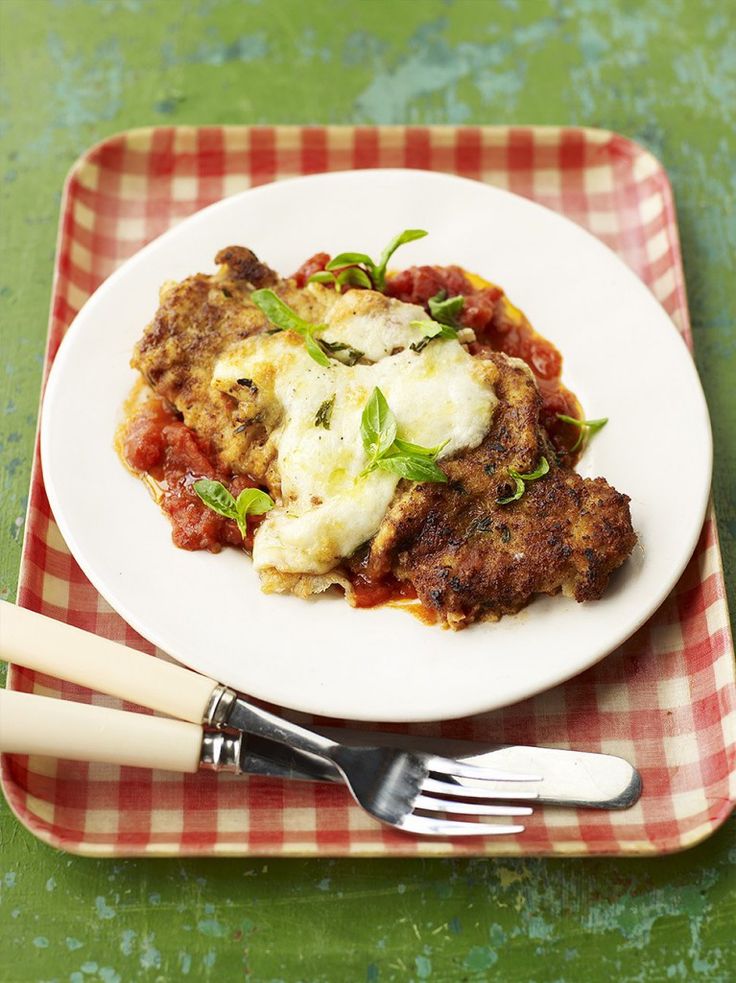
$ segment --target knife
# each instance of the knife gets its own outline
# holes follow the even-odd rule
[[[536,786],[538,804],[599,809],[627,809],[636,803],[643,791],[640,773],[623,758],[613,755],[556,748],[515,745],[497,746],[481,750],[477,742],[419,737],[383,732],[362,732],[339,728],[319,728],[319,733],[347,744],[370,744],[428,751],[464,759],[470,763],[511,772],[539,774],[544,780]],[[342,782],[337,769],[324,759],[258,737],[246,735],[240,755],[240,771],[261,777],[327,782]],[[494,782],[494,789],[509,795],[525,790],[523,783]],[[469,779],[454,779],[460,785],[472,787],[479,783]]]
[[[258,729],[261,710],[230,689],[205,676],[5,602],[0,602],[0,655],[7,661],[145,706],[183,721],[242,731],[244,740],[204,735],[204,745],[209,765],[266,777],[342,782],[338,772],[327,760],[252,733]],[[535,785],[536,800],[541,804],[613,809],[629,808],[639,797],[642,788],[639,774],[625,759],[609,755],[563,749],[515,746],[480,748],[479,743],[405,735],[316,727],[327,738],[354,744],[377,744],[418,749],[466,758],[474,763],[543,776],[543,781]],[[504,799],[525,791],[518,782],[496,783]],[[475,784],[471,779],[456,780],[469,787]]]

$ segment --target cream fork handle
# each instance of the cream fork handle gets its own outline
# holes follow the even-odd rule
[[[0,602],[0,659],[127,700],[179,719],[199,723],[204,720],[209,702],[217,683],[209,678],[52,619],[5,602]]]
[[[40,755],[192,773],[199,769],[203,732],[202,727],[191,723],[12,691],[0,691],[0,752]]]

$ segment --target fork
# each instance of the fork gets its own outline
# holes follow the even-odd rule
[[[444,814],[458,816],[511,816],[530,815],[530,807],[489,804],[488,799],[511,798],[518,800],[539,798],[536,792],[498,792],[487,786],[459,786],[453,779],[469,779],[485,783],[505,781],[539,782],[540,776],[506,772],[424,752],[381,746],[349,746],[279,717],[245,700],[223,686],[220,700],[224,707],[216,706],[213,715],[215,719],[223,712],[228,726],[325,759],[335,765],[356,802],[377,820],[405,831],[424,835],[455,836],[522,832],[524,827],[483,824],[454,819],[440,819],[420,813]]]
[[[286,720],[245,700],[238,693],[204,676],[6,603],[0,603],[0,654],[10,662],[106,692],[181,719],[169,720],[20,693],[0,693],[0,750],[191,771],[201,767],[238,772],[248,733],[256,735],[332,762],[358,804],[379,821],[414,834],[437,836],[501,835],[523,832],[523,825],[473,821],[480,817],[515,817],[531,815],[531,808],[502,801],[537,800],[538,792],[494,790],[493,782],[538,782],[541,777],[488,768],[421,751],[384,747],[350,747]],[[201,723],[241,732],[235,736],[209,734]],[[473,779],[478,785],[460,786],[453,779]]]

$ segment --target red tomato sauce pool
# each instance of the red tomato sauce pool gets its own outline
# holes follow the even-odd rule
[[[229,474],[217,466],[210,448],[168,408],[162,400],[152,397],[132,414],[124,428],[120,441],[121,456],[132,471],[150,476],[157,483],[160,493],[159,504],[170,519],[174,544],[183,549],[219,552],[224,544],[252,549],[254,532],[263,516],[247,516],[248,535],[244,541],[236,523],[217,514],[204,505],[194,489],[197,479],[208,478],[221,481],[235,497],[246,487],[258,487],[258,483],[248,477]]]

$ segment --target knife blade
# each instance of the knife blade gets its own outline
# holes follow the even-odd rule
[[[493,787],[506,795],[513,792],[536,791],[538,804],[599,809],[625,809],[635,804],[642,792],[642,782],[638,771],[623,758],[612,755],[563,749],[512,745],[479,749],[477,742],[450,740],[380,732],[363,733],[335,728],[319,728],[325,736],[354,745],[370,743],[439,753],[464,759],[475,764],[516,772],[540,774],[543,780],[528,789],[520,782],[496,782]],[[342,781],[339,772],[331,762],[259,737],[245,735],[240,758],[240,772],[266,777],[338,783]],[[459,785],[472,787],[478,783],[468,779],[455,779]]]

